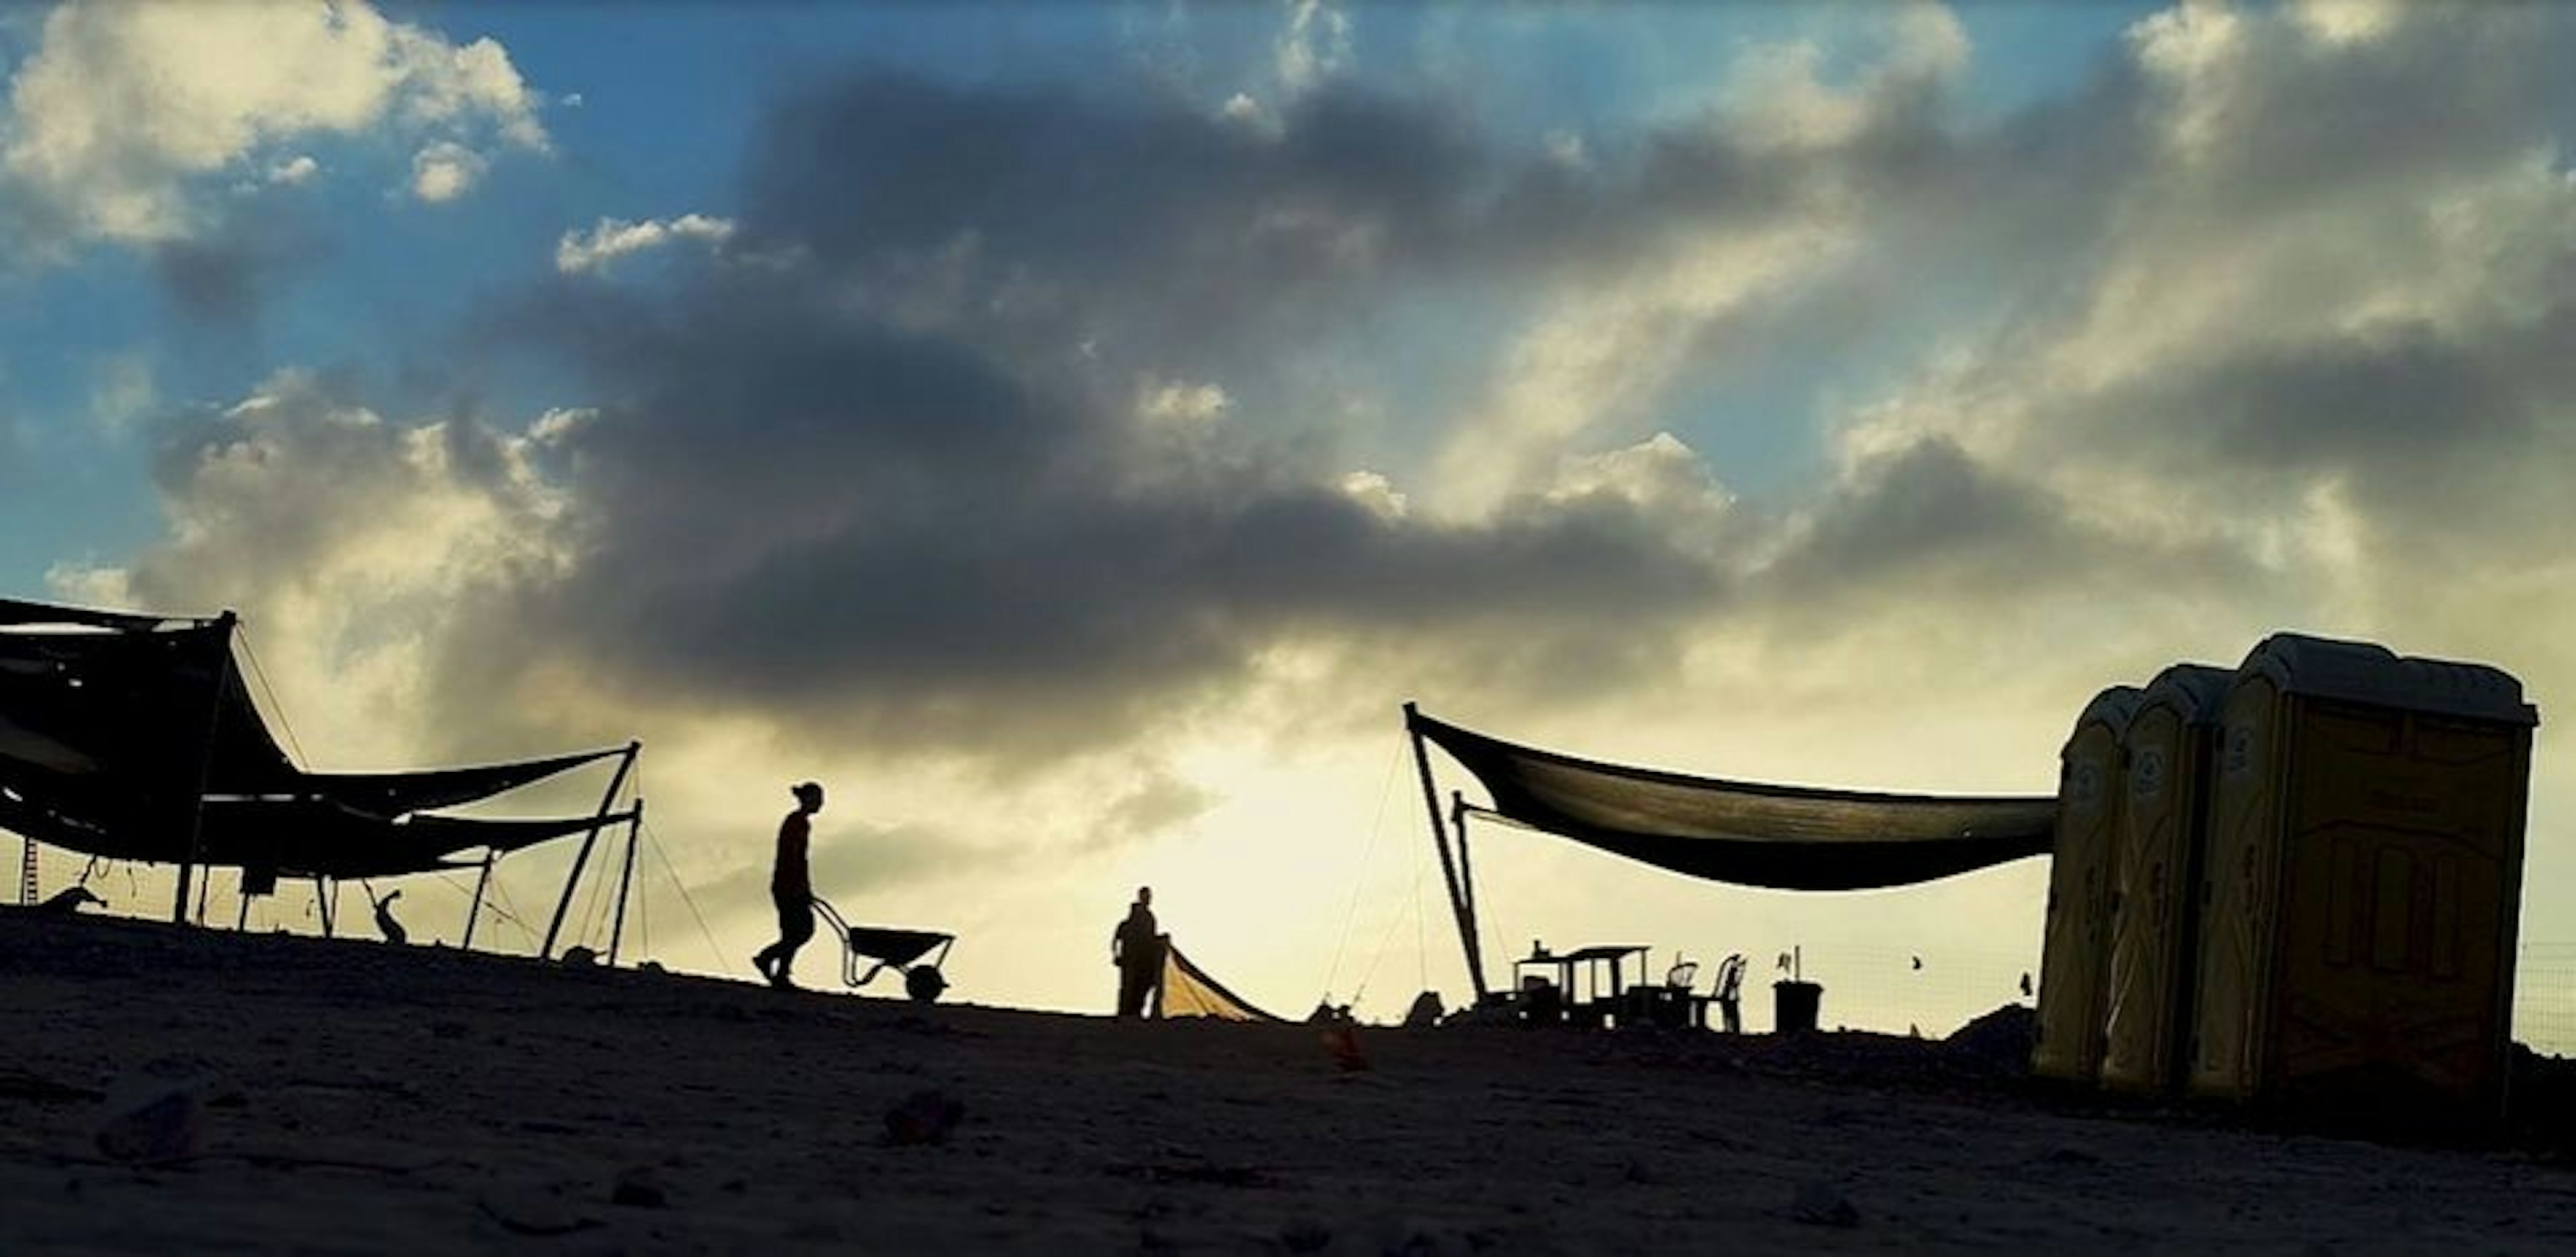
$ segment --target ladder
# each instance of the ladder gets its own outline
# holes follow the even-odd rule
[[[36,842],[32,839],[22,838],[22,874],[19,897],[20,905],[32,906],[38,902],[39,890],[39,852]]]

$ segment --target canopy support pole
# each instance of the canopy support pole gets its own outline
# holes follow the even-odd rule
[[[334,899],[329,890],[324,876],[317,874],[314,879],[317,907],[324,938],[329,939],[334,937]]]
[[[577,854],[540,949],[540,959],[551,959],[565,917],[579,880],[615,800],[640,752],[640,741],[630,741],[599,807],[597,816]]]
[[[1462,908],[1467,929],[1479,941],[1478,954],[1481,959],[1481,929],[1472,874],[1466,804],[1462,792],[1452,791],[1450,818],[1455,831]]]
[[[630,813],[627,839],[617,898],[608,958],[608,967],[615,968],[618,962],[636,858],[637,845],[645,802],[639,797]]]
[[[459,946],[460,950],[470,950],[481,906],[491,879],[498,852],[496,848],[487,847],[478,878]]]
[[[1450,851],[1447,825],[1443,818],[1423,738],[1415,724],[1416,704],[1408,702],[1403,705],[1407,734],[1410,739],[1433,835],[1459,930],[1469,975],[1479,1002],[1483,1002],[1489,994],[1466,892],[1462,891],[1459,871]]]
[[[224,694],[232,675],[232,638],[236,623],[236,614],[228,608],[216,620],[222,631],[218,666],[211,692],[203,746],[194,789],[189,798],[187,856],[179,865],[173,916],[174,923],[186,923],[191,878],[202,855],[204,798],[215,752]],[[201,898],[198,916],[202,925],[203,907]]]

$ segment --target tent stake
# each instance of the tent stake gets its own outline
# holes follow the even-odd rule
[[[595,845],[615,799],[640,752],[640,741],[630,741],[599,807],[597,816],[577,854],[540,949],[540,959],[550,959],[580,876]]]
[[[1442,816],[1423,738],[1415,724],[1416,705],[1408,700],[1403,709],[1434,838],[1461,938],[1469,975],[1479,1002],[1484,1002],[1489,992],[1482,968],[1480,952],[1457,869],[1449,847],[1447,827]]]

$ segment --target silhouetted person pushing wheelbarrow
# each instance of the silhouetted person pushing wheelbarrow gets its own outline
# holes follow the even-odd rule
[[[771,985],[784,989],[794,987],[791,970],[796,951],[814,935],[813,893],[808,864],[810,817],[823,809],[824,791],[819,784],[808,781],[791,788],[799,806],[782,820],[778,835],[771,890],[779,921],[780,939],[753,956],[754,966]]]

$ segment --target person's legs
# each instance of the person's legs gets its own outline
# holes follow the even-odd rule
[[[781,938],[754,960],[762,969],[763,974],[775,987],[793,987],[791,972],[795,953],[814,935],[813,911],[810,899],[799,898],[777,902]]]

